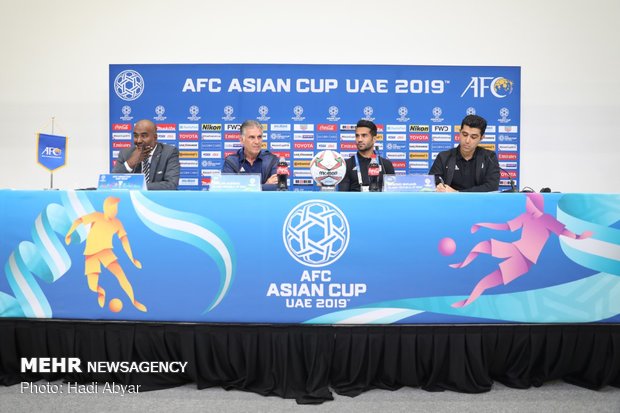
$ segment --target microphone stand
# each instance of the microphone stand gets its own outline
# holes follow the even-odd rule
[[[511,187],[512,188],[501,191],[503,193],[512,193],[519,192],[519,190],[515,187],[515,183],[513,179],[511,177],[508,171],[500,167],[498,168],[505,173],[506,173],[509,179],[509,183]]]

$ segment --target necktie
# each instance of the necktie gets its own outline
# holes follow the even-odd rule
[[[145,180],[148,184],[149,182],[150,174],[149,176],[150,170],[150,162],[146,158],[142,163],[142,170],[145,177]]]

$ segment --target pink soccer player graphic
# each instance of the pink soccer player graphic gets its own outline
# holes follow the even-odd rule
[[[536,263],[552,231],[557,236],[565,236],[575,239],[584,239],[592,236],[592,232],[586,231],[579,235],[567,230],[563,224],[551,215],[544,212],[544,199],[541,194],[529,193],[526,199],[526,211],[515,218],[505,223],[480,223],[472,225],[471,232],[475,233],[481,227],[497,230],[506,230],[515,231],[522,227],[521,238],[511,243],[492,239],[480,242],[469,252],[464,261],[449,265],[453,268],[462,268],[468,265],[480,254],[488,254],[492,257],[506,259],[499,263],[499,268],[481,279],[474,288],[467,299],[453,303],[452,307],[458,308],[466,306],[473,302],[486,290],[503,284],[507,284],[527,273],[532,265]]]

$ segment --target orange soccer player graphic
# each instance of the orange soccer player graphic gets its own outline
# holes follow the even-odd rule
[[[65,241],[68,246],[71,242],[71,235],[80,224],[92,226],[86,240],[86,245],[84,250],[85,262],[85,272],[90,290],[97,293],[99,306],[103,307],[105,303],[105,291],[99,284],[99,276],[101,272],[101,264],[111,272],[117,279],[120,285],[136,308],[141,311],[146,312],[146,307],[135,299],[133,289],[118,261],[113,251],[113,235],[117,235],[121,242],[124,250],[129,258],[138,269],[142,268],[141,263],[133,257],[127,234],[120,220],[116,218],[120,199],[115,197],[107,197],[103,204],[103,212],[94,212],[83,216],[76,219],[66,234]]]

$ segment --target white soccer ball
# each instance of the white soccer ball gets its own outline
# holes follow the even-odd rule
[[[321,186],[335,186],[344,178],[346,171],[346,164],[344,159],[338,152],[330,150],[326,150],[317,153],[311,162],[310,167],[311,174],[316,183]]]

